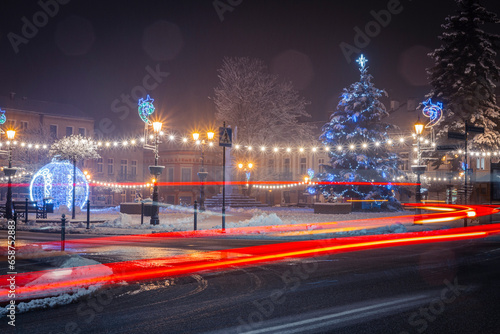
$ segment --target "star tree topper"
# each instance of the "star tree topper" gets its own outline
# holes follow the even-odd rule
[[[361,69],[364,69],[365,67],[366,62],[368,61],[367,58],[366,59],[362,53],[359,58],[355,61],[361,66]]]

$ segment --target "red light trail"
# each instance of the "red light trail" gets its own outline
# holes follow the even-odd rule
[[[80,271],[91,273],[92,277],[88,279],[80,273],[77,279],[69,277],[65,280],[31,286],[27,284],[46,274],[61,278],[71,275],[73,268],[67,268],[18,274],[16,278],[17,287],[16,292],[19,300],[23,299],[52,295],[71,288],[86,287],[96,284],[115,284],[123,281],[132,282],[155,279],[173,276],[193,274],[202,271],[226,270],[230,268],[254,265],[260,263],[268,263],[293,258],[321,256],[345,252],[428,243],[484,238],[490,235],[500,233],[500,224],[453,229],[383,235],[376,235],[329,239],[299,241],[200,253],[190,255],[156,259],[149,259],[111,263],[101,265],[77,267]],[[5,285],[0,292],[0,301],[6,301],[8,290]],[[94,277],[99,272],[104,274],[99,277]],[[5,283],[8,276],[1,276]],[[107,274],[108,270],[112,270],[113,274]]]

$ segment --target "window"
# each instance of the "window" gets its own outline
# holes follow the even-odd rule
[[[107,160],[108,166],[107,165],[108,173],[109,174],[113,174],[114,172],[113,166],[113,162],[114,162],[112,158],[108,158]]]
[[[300,173],[301,175],[305,175],[306,173],[306,160],[307,162],[306,158],[300,158]]]
[[[191,180],[191,168],[182,168],[181,171],[181,181],[184,182],[190,182]]]
[[[85,128],[79,128],[78,130],[78,134],[79,134],[83,136],[85,136],[86,130]]]
[[[270,173],[274,172],[274,161],[275,160],[272,159],[268,160],[268,165],[267,163],[268,171]]]
[[[131,161],[131,175],[135,176],[136,174],[137,176],[137,161]]]
[[[483,158],[477,158],[476,167],[477,169],[481,169],[484,170],[485,166],[485,159]]]
[[[120,175],[127,175],[127,167],[128,161],[126,160],[121,160],[120,163]]]
[[[51,138],[56,139],[57,139],[57,132],[58,128],[57,125],[50,125],[49,129],[50,135]]]
[[[11,129],[15,128],[15,120],[11,120],[7,119],[5,125],[6,123],[6,129]]]
[[[181,182],[190,182],[191,180],[191,174],[192,176],[191,168],[181,168]],[[181,186],[181,190],[191,190],[191,187],[189,186]]]
[[[26,121],[20,121],[20,129],[23,130],[27,130],[28,128],[28,122]]]
[[[167,176],[167,182],[173,182],[174,180],[174,169],[173,167],[169,167],[168,169]]]
[[[323,163],[324,165],[324,159],[318,159],[318,173],[322,173],[324,172],[324,168]]]
[[[103,160],[102,158],[98,158],[97,163],[97,173],[102,173],[103,171]]]
[[[73,127],[66,127],[66,136],[71,136],[73,133]]]
[[[283,172],[286,174],[290,173],[290,158],[286,158],[284,159]]]

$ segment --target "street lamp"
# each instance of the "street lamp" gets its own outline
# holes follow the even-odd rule
[[[199,211],[205,211],[204,201],[205,201],[204,181],[207,177],[209,173],[204,170],[204,145],[206,144],[205,140],[203,140],[199,141],[200,135],[198,132],[196,132],[192,134],[192,136],[196,143],[200,145],[201,157],[201,165],[200,170],[197,174],[200,180],[201,185],[200,186],[200,202]],[[212,140],[214,137],[215,133],[209,130],[206,134],[208,140]]]
[[[158,148],[159,144],[159,134],[161,130],[162,126],[162,122],[153,122],[152,127],[153,125],[154,137],[154,151],[155,159],[154,166],[149,166],[150,174],[152,174],[154,178],[153,185],[153,193],[150,224],[153,225],[159,225],[158,204],[158,186],[157,182],[159,177],[162,173],[162,170],[166,167],[158,165],[159,152]]]
[[[426,166],[421,164],[421,147],[420,149],[421,135],[424,129],[424,125],[419,119],[414,125],[416,135],[417,143],[417,165],[411,165],[413,172],[417,174],[417,186],[415,199],[416,203],[421,203],[421,186],[420,175],[425,173]],[[416,211],[419,211],[418,207]]]
[[[12,207],[12,194],[11,177],[15,175],[16,169],[12,167],[12,149],[14,137],[16,132],[13,130],[6,131],[7,137],[9,141],[8,162],[8,167],[4,167],[4,172],[8,179],[8,183],[6,203],[6,218],[9,220],[13,218]]]

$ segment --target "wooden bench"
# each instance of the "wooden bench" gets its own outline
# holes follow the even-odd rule
[[[36,218],[47,218],[47,212],[45,211],[45,207],[39,207],[37,203],[38,202],[25,200],[26,201],[13,201],[13,206],[15,217],[20,218],[24,218],[24,221],[27,222],[29,213],[33,213],[36,214]]]
[[[350,203],[314,203],[313,208],[314,206],[314,213],[325,214],[350,214],[352,211],[352,204]]]

